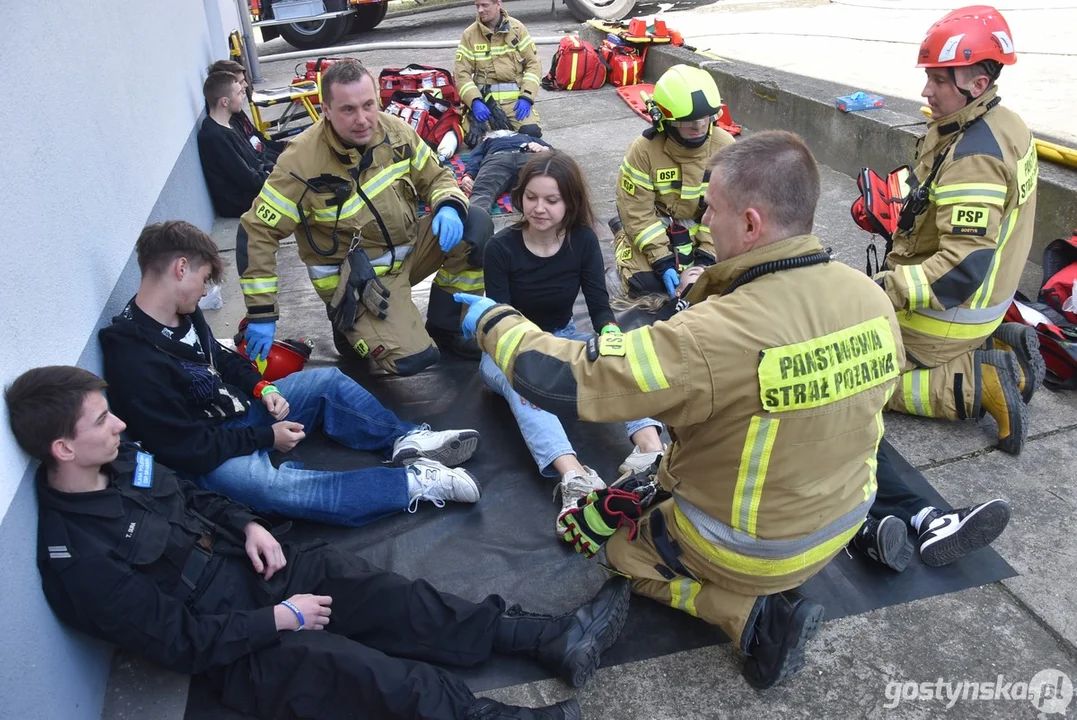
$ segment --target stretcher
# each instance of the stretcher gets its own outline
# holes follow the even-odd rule
[[[651,121],[646,108],[645,98],[653,94],[654,84],[637,84],[619,87],[615,90],[620,98],[638,115],[649,122]],[[741,134],[742,130],[741,126],[732,119],[728,106],[724,103],[721,107],[721,112],[716,122],[717,126],[735,136]]]

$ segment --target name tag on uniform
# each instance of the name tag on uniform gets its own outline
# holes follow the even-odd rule
[[[154,464],[152,455],[138,450],[136,457],[136,466],[134,474],[133,485],[140,488],[148,488],[152,487],[153,477],[153,468]]]

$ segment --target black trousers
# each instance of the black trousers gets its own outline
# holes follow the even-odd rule
[[[206,672],[206,677],[228,707],[263,718],[375,719],[406,718],[449,720],[462,719],[474,696],[461,679],[427,662],[472,666],[491,657],[495,625],[506,603],[494,595],[477,604],[436,590],[429,583],[378,570],[360,559],[321,542],[297,547],[284,546],[288,565],[267,583],[253,572],[246,557],[228,557],[208,591],[195,603],[194,612],[212,613],[269,606],[300,592],[332,596],[331,620],[324,631],[281,632],[279,644],[249,654],[229,665]]]
[[[470,206],[484,209],[489,212],[499,197],[514,188],[521,169],[534,154],[519,152],[502,152],[483,158],[469,198]]]
[[[869,512],[874,517],[881,518],[891,515],[898,517],[907,523],[922,509],[933,504],[930,500],[912,489],[903,475],[894,464],[895,451],[886,443],[882,443],[878,451],[877,482],[878,486],[876,498]],[[949,506],[934,506],[942,510],[951,510]]]

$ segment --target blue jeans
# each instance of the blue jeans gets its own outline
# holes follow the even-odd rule
[[[407,470],[395,467],[379,467],[344,471],[308,470],[291,460],[274,469],[269,459],[270,449],[262,449],[250,455],[232,458],[198,480],[205,487],[261,512],[335,525],[360,526],[406,508],[409,500]],[[382,451],[388,459],[396,439],[417,427],[399,419],[361,386],[336,369],[325,368],[294,373],[274,383],[288,402],[290,410],[285,420],[301,423],[307,433],[320,427],[326,435],[346,446],[357,450]],[[253,401],[245,417],[225,422],[224,427],[270,426],[276,422],[260,401]]]
[[[575,453],[557,416],[546,411],[535,408],[528,402],[524,402],[520,395],[512,388],[507,378],[489,355],[484,353],[480,363],[480,373],[485,384],[508,401],[526,443],[542,475],[546,477],[558,477],[558,473],[552,468],[552,461],[561,456]],[[654,427],[661,431],[661,423],[649,418],[624,423],[628,437],[647,427]],[[567,326],[551,333],[559,337],[578,340],[587,338],[576,330],[574,323],[570,322]]]

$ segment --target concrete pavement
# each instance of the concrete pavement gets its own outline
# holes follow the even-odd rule
[[[1073,480],[1077,449],[1077,396],[1041,390],[1032,403],[1033,434],[1023,455],[1015,459],[992,449],[994,427],[990,420],[959,425],[899,416],[887,416],[887,438],[956,505],[998,496],[1013,503],[1014,519],[995,547],[1022,575],[997,584],[889,608],[827,623],[809,651],[807,669],[786,685],[764,693],[751,690],[739,676],[739,661],[727,644],[600,670],[588,687],[577,692],[556,681],[537,682],[486,693],[506,702],[537,705],[576,695],[589,719],[901,717],[1033,718],[1039,710],[1012,690],[1046,668],[1056,668],[1077,681],[1077,582],[1066,568],[1077,554],[1074,532],[1077,508]],[[645,127],[608,88],[588,93],[542,92],[539,103],[549,142],[577,157],[585,169],[600,219],[613,213],[612,190],[623,149]],[[157,672],[141,674],[124,654],[118,654],[106,717],[183,717],[173,678]],[[825,167],[816,230],[839,259],[860,268],[866,236],[852,224],[847,209],[856,192],[852,178]],[[316,340],[314,363],[336,362],[327,324],[310,309],[317,307],[293,249],[286,244],[279,253],[283,290],[298,302],[285,306],[279,327],[282,334],[304,333]],[[470,11],[458,8],[387,22],[369,37],[378,41],[454,37],[471,19]],[[565,9],[550,17],[548,0],[518,0],[505,5],[538,36],[575,26]],[[229,338],[244,310],[234,274],[229,269],[223,310],[208,313],[218,337]],[[372,69],[418,61],[417,52],[404,50],[359,55]],[[1000,682],[1010,699],[972,699],[965,683]],[[167,688],[170,711],[159,701],[138,699],[138,692],[118,680],[134,676],[143,689]],[[268,85],[284,84],[292,72],[292,62],[263,65]],[[451,67],[453,50],[421,51],[423,63]],[[236,224],[225,220],[218,235],[227,250]],[[676,28],[693,28],[704,20],[686,18],[673,23]],[[958,693],[953,702],[936,696],[947,685]],[[538,48],[547,68],[554,48]],[[1029,267],[1029,282],[1038,282],[1039,270]],[[609,245],[609,231],[600,226],[600,237]]]

